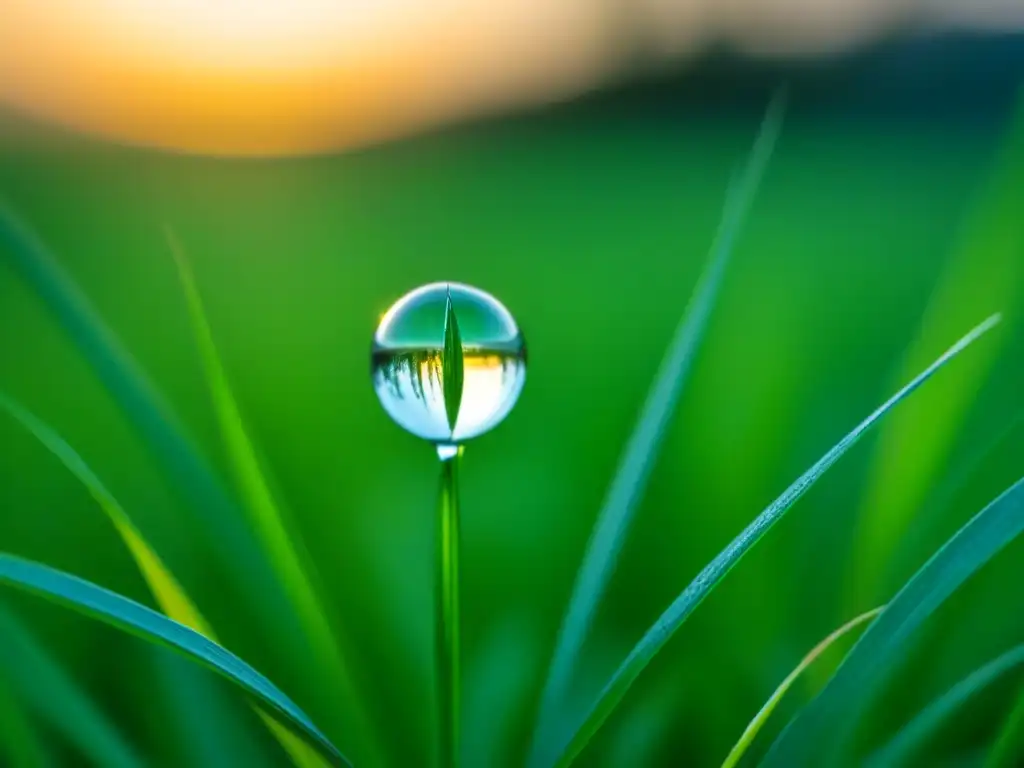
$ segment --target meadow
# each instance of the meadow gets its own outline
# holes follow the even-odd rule
[[[990,514],[880,616],[838,675],[831,676],[863,625],[837,641],[795,682],[751,744],[742,764],[793,765],[873,759],[911,765],[1013,765],[1024,714],[1021,670],[1024,495],[1024,289],[1024,130],[1010,96],[984,115],[847,109],[811,104],[794,88],[773,150],[741,216],[729,216],[769,93],[724,106],[665,108],[668,97],[619,93],[331,157],[239,160],[175,156],[43,132],[16,121],[0,142],[0,202],[43,243],[41,262],[7,223],[0,238],[0,393],[47,424],[88,467],[92,489],[17,418],[0,410],[0,538],[3,552],[58,568],[163,612],[182,593],[193,605],[175,604],[289,696],[355,765],[429,766],[437,739],[432,581],[439,463],[432,448],[391,423],[369,385],[370,339],[383,311],[405,291],[435,280],[460,280],[496,294],[514,315],[528,343],[527,385],[504,424],[468,444],[461,462],[462,765],[513,766],[530,760],[546,676],[590,535],[621,467],[680,323],[707,302],[685,366],[669,371],[680,390],[658,439],[640,457],[631,525],[613,540],[621,549],[579,648],[559,715],[543,718],[557,743],[667,606],[755,517],[864,419],[980,323],[999,312],[1000,320],[882,417],[705,596],[580,749],[575,766],[720,765],[767,698],[816,643],[849,620],[888,603],[948,539],[997,497]],[[0,593],[0,737],[9,764],[280,765],[321,759],[271,727],[237,688],[164,649],[17,589]],[[956,706],[900,758],[880,752],[915,716],[965,678]],[[152,587],[169,571],[178,582],[159,600]],[[150,550],[167,566],[142,575]],[[130,529],[148,544],[132,553]]]

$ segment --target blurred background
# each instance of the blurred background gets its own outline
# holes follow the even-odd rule
[[[893,414],[815,487],[704,603],[639,681],[579,763],[596,766],[717,765],[778,682],[817,641],[850,617],[882,603],[961,525],[1024,472],[1024,128],[1017,110],[1024,69],[1024,9],[1019,2],[872,0],[433,2],[113,0],[2,0],[0,28],[0,201],[35,230],[167,403],[167,409],[238,499],[166,230],[170,226],[189,257],[230,385],[306,564],[315,571],[387,765],[429,765],[432,753],[432,540],[438,469],[433,449],[394,426],[369,385],[369,339],[387,306],[417,284],[451,278],[494,292],[514,314],[530,345],[527,387],[506,423],[468,446],[462,470],[466,765],[522,765],[552,645],[587,538],[654,375],[708,255],[730,178],[743,163],[773,90],[788,86],[786,122],[580,667],[574,691],[585,703],[666,605],[736,533],[841,436],[965,332],[996,310],[1005,321]],[[204,510],[159,459],[133,412],[122,407],[18,261],[0,250],[0,387],[58,430],[100,476],[233,651],[270,676],[346,751],[356,726],[323,689],[327,682],[271,597],[225,576],[227,558],[258,540],[244,513],[235,520],[252,540],[208,536]],[[182,696],[163,651],[32,598],[6,592],[0,597],[151,765],[285,765],[288,759],[234,692]],[[88,493],[23,427],[0,412],[0,539],[3,550],[46,562],[153,606],[153,601],[123,543]],[[876,743],[953,682],[1024,637],[1024,544],[1006,549],[932,620],[862,728],[864,744]],[[947,730],[924,765],[973,756],[996,735],[1021,683],[1011,675]],[[794,689],[754,748],[756,755],[839,661],[832,654]],[[61,765],[84,759],[30,696],[24,707]],[[213,745],[200,736],[216,720]]]

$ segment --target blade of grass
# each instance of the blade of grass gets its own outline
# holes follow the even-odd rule
[[[203,534],[207,545],[219,555],[238,598],[248,602],[251,616],[260,622],[260,629],[286,659],[303,659],[309,654],[299,635],[282,589],[267,566],[235,500],[229,495],[204,457],[197,451],[166,403],[112,331],[104,323],[86,297],[49,252],[42,242],[0,202],[0,253],[48,307],[144,441],[185,503],[181,509],[194,515],[197,530]],[[320,679],[309,679],[310,690],[318,691]],[[299,669],[313,669],[312,665],[302,665]]]
[[[967,360],[955,377],[949,377],[920,395],[885,424],[879,435],[864,486],[849,558],[848,607],[875,603],[891,559],[938,478],[946,471],[955,442],[981,389],[999,359],[1002,344],[1012,337],[1007,333]],[[1024,182],[1024,100],[1020,101],[981,194],[971,205],[964,226],[948,256],[920,323],[920,330],[904,356],[902,376],[924,364],[938,344],[983,311],[979,307],[999,308],[1008,317],[1016,315],[1024,292],[1024,226],[1020,214],[1020,191]]]
[[[852,630],[873,619],[882,611],[883,606],[859,615],[834,631],[815,646],[800,662],[778,686],[747,727],[724,761],[721,768],[734,768],[739,762],[747,751],[757,735],[782,698],[799,676],[833,644]]]
[[[292,726],[335,765],[351,766],[347,760],[320,731],[302,710],[264,676],[233,654],[197,632],[142,605],[82,579],[10,554],[0,553],[0,582],[47,599],[155,644],[164,646],[215,672],[239,687],[282,720]]]
[[[458,475],[462,447],[456,449],[441,462],[441,477],[436,534],[436,583],[435,638],[438,734],[438,768],[455,768],[459,765],[460,749],[461,679],[459,576],[460,522]]]
[[[112,768],[142,768],[144,763],[105,716],[36,639],[11,612],[0,606],[0,639],[3,645],[0,661],[4,677],[11,682],[21,699],[25,701],[61,735],[94,764]]]
[[[6,411],[44,445],[80,481],[110,520],[124,542],[158,604],[169,617],[216,642],[217,638],[212,627],[200,612],[179,582],[144,538],[117,500],[75,450],[52,428],[15,400],[0,391],[0,408]],[[324,765],[322,759],[303,742],[257,708],[259,715],[300,767],[311,768]]]
[[[784,94],[779,93],[770,104],[742,175],[729,189],[721,222],[712,245],[708,262],[667,350],[593,528],[559,631],[543,688],[533,735],[530,764],[535,767],[543,763],[545,746],[571,681],[576,662],[614,569],[635,512],[644,491],[667,428],[670,423],[701,340],[704,334],[740,229],[747,215],[780,133],[784,110]]]
[[[848,742],[853,728],[884,675],[898,660],[907,641],[928,617],[963,583],[1024,530],[1024,482],[1022,478],[968,522],[930,558],[902,588],[851,651],[822,691],[789,725],[778,738],[763,762],[762,767],[797,768],[807,765],[833,764]]]
[[[436,584],[435,638],[438,734],[438,768],[458,768],[461,755],[461,644],[459,570],[461,528],[458,478],[462,447],[438,447],[442,466],[436,537]],[[449,286],[446,299],[442,359],[442,383],[448,426],[453,439],[463,392],[463,347]]]
[[[1003,721],[996,738],[984,761],[984,768],[1010,768],[1016,765],[1024,755],[1024,686],[1018,690],[1016,702]],[[1024,421],[1024,408],[1000,432],[1000,439],[1011,432]]]
[[[246,427],[215,343],[194,275],[183,248],[173,231],[167,228],[166,237],[175,260],[221,433],[239,487],[265,550],[299,618],[317,658],[317,667],[329,682],[320,681],[321,689],[331,692],[331,710],[344,712],[350,722],[350,731],[359,742],[355,753],[370,765],[384,765],[379,747],[371,742],[370,717],[360,704],[363,699],[358,690],[334,628],[328,618],[330,614],[314,574],[302,563],[310,560],[299,535],[287,522],[274,496]]]
[[[74,449],[52,428],[11,397],[0,391],[0,409],[5,410],[48,449],[79,480],[109,519],[123,540],[160,607],[172,618],[208,636],[212,636],[212,630],[156,553],[147,543],[116,499]]]
[[[444,328],[444,344],[442,361],[443,381],[443,393],[449,430],[454,434],[463,392],[463,352],[460,331],[449,288],[446,301]]]
[[[932,702],[899,731],[891,741],[871,756],[866,763],[866,768],[893,768],[907,764],[932,735],[974,695],[1014,668],[1024,663],[1024,645],[1019,645],[980,667]]]
[[[653,657],[668,641],[693,611],[735,565],[826,471],[892,408],[912,393],[949,361],[999,322],[999,315],[994,315],[977,326],[957,342],[914,379],[891,397],[844,437],[751,522],[727,547],[706,566],[672,603],[632,650],[605,686],[579,726],[558,752],[557,766],[567,766],[578,756]]]
[[[0,674],[0,764],[14,768],[45,768],[49,763],[48,757],[28,714],[16,698],[7,681]]]

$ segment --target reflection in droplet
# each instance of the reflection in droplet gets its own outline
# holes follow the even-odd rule
[[[375,334],[371,355],[372,382],[383,407],[398,424],[413,434],[436,443],[459,443],[484,433],[500,423],[515,404],[525,381],[526,353],[524,340],[508,310],[491,295],[463,284],[442,282],[422,286],[403,296],[385,314]],[[463,379],[462,394],[454,429],[449,427],[444,398],[444,320],[449,291],[462,342]]]

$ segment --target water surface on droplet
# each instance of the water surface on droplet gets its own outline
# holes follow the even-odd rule
[[[415,435],[434,442],[462,442],[490,430],[504,419],[515,403],[525,382],[526,354],[523,337],[509,311],[490,294],[463,284],[442,282],[422,286],[403,296],[385,314],[374,336],[371,357],[372,383],[383,407],[398,424]],[[444,353],[445,315],[449,292],[462,343],[463,383],[454,429],[449,427],[444,398]]]

